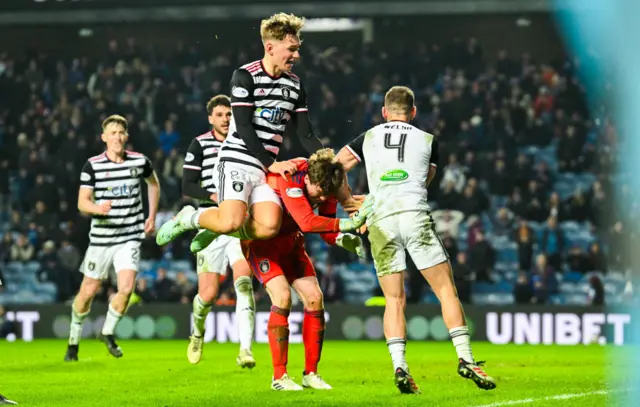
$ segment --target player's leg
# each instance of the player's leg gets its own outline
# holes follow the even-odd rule
[[[271,300],[271,310],[268,322],[268,337],[274,372],[271,386],[272,390],[291,391],[298,391],[304,389],[291,380],[287,373],[289,334],[289,325],[288,320],[291,304],[291,287],[284,274],[281,264],[282,259],[287,261],[286,255],[290,250],[292,244],[284,239],[275,239],[267,241],[259,241],[243,242],[243,246],[247,248],[246,253],[247,260],[256,278],[264,285]]]
[[[238,324],[238,328],[240,347],[239,353],[236,361],[238,365],[243,368],[254,368],[256,363],[251,350],[254,332],[255,320],[255,303],[252,278],[252,272],[247,261],[244,257],[239,240],[234,239],[226,246],[226,255],[228,263],[232,268],[236,298],[236,320]]]
[[[303,302],[304,308],[304,314],[302,330],[303,342],[305,350],[305,369],[303,373],[303,379],[302,383],[303,387],[328,390],[333,388],[318,374],[318,366],[321,357],[325,330],[325,318],[324,311],[323,296],[310,260],[304,267],[307,271],[304,277],[297,279],[291,284]]]
[[[245,240],[266,240],[276,236],[280,228],[282,217],[282,204],[280,199],[270,186],[266,184],[266,180],[259,180],[256,185],[252,189],[248,199],[249,213],[245,218],[241,226],[236,230],[226,234],[230,236]],[[220,235],[213,230],[205,230],[197,235],[191,243],[190,250],[195,253],[201,250]],[[234,190],[235,199],[239,198]],[[239,202],[239,199],[231,202]],[[200,218],[196,221],[200,224]],[[233,186],[226,189],[233,189]]]
[[[140,256],[140,243],[133,241],[118,246],[114,253],[113,262],[113,266],[116,272],[117,280],[117,292],[110,302],[104,324],[101,333],[99,337],[107,347],[111,355],[117,358],[121,357],[123,354],[121,349],[116,342],[114,332],[117,324],[125,313],[127,309],[130,297],[135,287],[136,278]]]
[[[79,344],[82,334],[84,320],[89,315],[92,301],[101,286],[103,280],[108,277],[108,271],[111,264],[111,259],[112,251],[107,248],[89,246],[85,254],[85,257],[79,269],[84,275],[79,291],[74,299],[71,308],[71,316],[70,331],[67,351],[65,357],[65,361],[78,361]]]
[[[187,351],[187,357],[190,363],[197,364],[201,360],[204,344],[205,322],[219,291],[219,273],[223,272],[224,262],[224,247],[218,242],[213,242],[208,248],[197,254],[198,292],[193,300],[193,306],[191,322],[192,330]]]
[[[407,232],[406,247],[414,262],[433,290],[440,302],[444,322],[448,329],[458,356],[458,373],[465,378],[471,379],[481,388],[489,390],[496,387],[495,381],[484,372],[480,362],[476,363],[471,350],[469,330],[466,321],[463,308],[459,300],[446,250],[435,230],[435,226],[429,214],[425,212],[404,214],[404,225]]]
[[[396,387],[403,393],[421,393],[411,376],[406,359],[406,324],[405,317],[406,297],[404,289],[404,279],[403,274],[406,267],[406,262],[404,248],[398,230],[397,220],[393,216],[381,220],[368,227],[372,254],[379,281],[385,300],[385,309],[383,319],[384,332],[394,369]]]

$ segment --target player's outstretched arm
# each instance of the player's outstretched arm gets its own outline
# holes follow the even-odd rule
[[[346,173],[363,161],[363,146],[365,135],[365,133],[363,133],[346,146],[341,149],[337,155],[335,160],[343,165],[345,172],[345,177],[342,188],[337,197],[343,207],[349,214],[359,208],[359,203],[353,198]]]
[[[157,175],[155,171],[151,171],[151,175],[145,178],[148,188],[149,215],[145,223],[145,233],[150,234],[154,233],[155,229],[155,222],[158,210],[160,196],[161,190],[159,180]]]

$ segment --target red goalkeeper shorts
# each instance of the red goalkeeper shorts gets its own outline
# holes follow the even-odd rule
[[[246,258],[256,278],[264,285],[270,280],[277,276],[284,276],[291,285],[297,279],[304,277],[317,277],[313,264],[304,247],[304,236],[300,233],[290,235],[280,236],[267,240],[243,241],[242,246]]]

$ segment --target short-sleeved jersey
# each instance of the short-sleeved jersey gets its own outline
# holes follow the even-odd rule
[[[241,67],[234,72],[231,82],[231,107],[241,106],[252,107],[254,112],[252,122],[257,135],[265,148],[274,159],[277,157],[282,142],[286,126],[294,112],[302,112],[307,111],[307,101],[304,89],[299,78],[292,73],[284,72],[278,77],[272,77],[264,69],[261,61],[255,61]],[[220,161],[230,161],[254,167],[266,171],[262,164],[247,148],[244,142],[238,133],[234,117],[232,117],[229,129],[229,135],[223,144],[220,154]]]
[[[393,121],[376,126],[362,134],[350,143],[347,147],[358,161],[365,163],[369,189],[370,193],[376,198],[378,208],[367,221],[368,224],[397,213],[409,211],[426,211],[430,209],[427,200],[427,177],[430,166],[437,166],[438,154],[437,145],[434,135],[423,131],[408,123],[397,121]]]
[[[305,179],[308,172],[308,161],[304,159],[294,159],[297,166],[297,172],[291,175],[290,179],[286,180],[279,174],[268,174],[267,181],[283,201],[285,209],[283,216],[283,221],[278,236],[283,236],[302,233],[321,233],[324,240],[330,244],[334,244],[339,230],[339,221],[336,217],[337,207],[337,200],[332,197],[318,205],[312,205],[307,197]],[[313,211],[318,208],[318,215]]]
[[[109,246],[116,245],[131,241],[141,241],[145,238],[144,227],[144,214],[141,196],[141,180],[150,177],[153,173],[153,168],[149,159],[141,153],[126,151],[123,163],[116,163],[110,160],[105,153],[88,159],[83,167],[80,177],[80,188],[93,188],[93,196],[96,203],[111,201],[111,210],[105,215],[92,215],[90,234],[90,246]]]
[[[200,175],[200,186],[213,194],[217,192],[217,188],[215,184],[217,177],[215,173],[215,167],[217,164],[219,151],[223,142],[218,139],[214,135],[212,130],[195,138],[191,143],[188,149],[183,167],[186,170],[199,171]],[[210,200],[202,200],[199,205],[202,208],[218,205]]]

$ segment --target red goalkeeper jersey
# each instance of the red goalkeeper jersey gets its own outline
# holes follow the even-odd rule
[[[318,206],[318,216],[314,211],[314,207],[309,201],[304,180],[308,170],[308,161],[304,159],[296,159],[292,160],[297,164],[297,171],[286,180],[278,174],[268,174],[267,181],[280,197],[284,204],[283,219],[278,236],[283,236],[300,233],[321,233],[322,238],[329,244],[334,245],[339,231],[339,221],[336,217],[337,201],[333,196]]]

